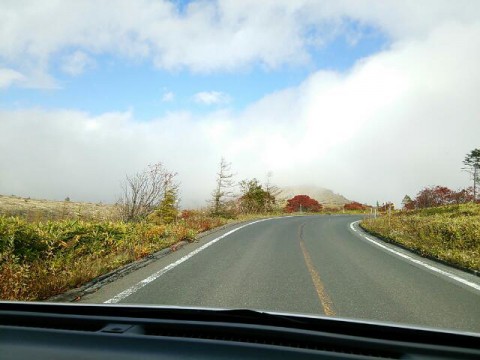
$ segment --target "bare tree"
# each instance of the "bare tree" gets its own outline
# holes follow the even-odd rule
[[[480,181],[480,149],[475,149],[468,153],[462,163],[466,166],[462,169],[471,174],[473,181],[473,202],[476,202],[477,196],[478,191],[477,190],[478,185]]]
[[[122,218],[126,221],[134,221],[143,219],[157,208],[165,196],[166,192],[170,191],[177,192],[179,185],[176,179],[177,173],[168,171],[161,162],[148,166],[146,169],[131,176],[127,175],[122,184],[122,193],[117,203],[119,206]]]
[[[231,163],[228,163],[222,156],[220,163],[219,173],[217,173],[216,186],[212,194],[212,213],[215,215],[222,215],[225,211],[226,204],[229,198],[233,197],[233,192],[232,190],[235,185],[233,178],[234,175],[231,171]]]
[[[281,189],[277,186],[272,183],[273,171],[268,171],[266,177],[265,190],[270,196],[267,197],[266,210],[268,211],[272,211],[277,202],[277,199],[281,192]]]

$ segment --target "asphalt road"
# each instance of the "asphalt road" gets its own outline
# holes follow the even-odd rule
[[[386,247],[408,256],[412,261],[368,241],[359,229],[352,229],[351,223],[361,218],[353,216],[301,216],[273,219],[250,224],[239,229],[234,227],[211,235],[194,244],[190,244],[150,265],[104,287],[97,292],[84,298],[85,302],[113,302],[223,308],[247,308],[281,312],[291,312],[383,321],[480,332],[480,278],[419,257],[390,245]]]

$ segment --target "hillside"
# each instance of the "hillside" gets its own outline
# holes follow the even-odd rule
[[[8,196],[0,195],[0,215],[17,216],[31,220],[79,219],[90,220],[106,220],[116,218],[116,210],[114,205],[95,203],[64,201],[57,201],[25,198],[14,196]]]
[[[316,200],[320,203],[325,206],[337,207],[341,207],[345,204],[352,202],[342,195],[335,193],[331,190],[317,186],[309,186],[305,185],[303,186],[296,186],[282,187],[279,197],[285,200],[291,198],[296,195],[307,195],[312,198]]]

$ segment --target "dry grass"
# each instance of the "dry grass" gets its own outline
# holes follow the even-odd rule
[[[397,212],[390,217],[385,215],[376,219],[367,219],[360,224],[364,229],[383,238],[396,242],[421,253],[460,266],[474,270],[480,271],[480,205],[470,204],[445,206],[405,212]]]
[[[57,220],[74,219],[94,221],[119,220],[119,212],[115,205],[95,203],[64,201],[58,201],[35,199],[25,198],[14,196],[8,196],[0,195],[0,215],[20,217],[29,221],[40,221]]]
[[[0,300],[42,300],[79,286],[97,277],[128,263],[142,258],[152,253],[171,246],[182,240],[193,241],[198,233],[227,223],[227,219],[211,218],[198,214],[188,218],[180,219],[174,224],[163,225],[150,222],[132,223],[105,221],[61,220],[32,222],[16,217],[0,216]]]

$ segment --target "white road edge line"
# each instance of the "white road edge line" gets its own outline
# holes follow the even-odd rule
[[[401,257],[414,263],[424,267],[430,270],[445,276],[451,279],[459,282],[476,290],[480,291],[480,285],[464,279],[458,276],[446,271],[440,269],[434,266],[428,264],[420,260],[414,258],[401,252],[395,250],[377,241],[355,229],[354,224],[360,223],[360,220],[350,223],[350,228],[368,241],[388,251]]]
[[[229,231],[205,244],[174,262],[170,264],[141,281],[137,283],[129,288],[121,292],[112,298],[103,303],[117,303],[124,299],[158,278],[182,263],[224,238],[241,229],[254,224],[268,220],[290,217],[289,215],[284,217],[263,219],[251,222],[238,227]]]

